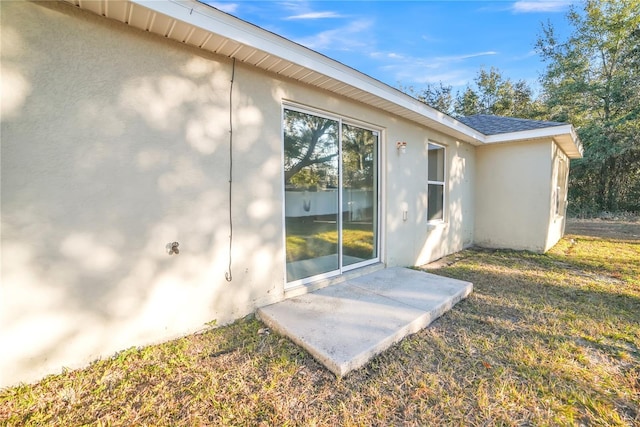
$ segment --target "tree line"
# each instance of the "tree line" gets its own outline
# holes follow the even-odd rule
[[[420,90],[410,87],[400,89],[433,107],[455,117],[485,114],[572,123],[585,149],[584,158],[572,161],[569,182],[569,214],[591,216],[606,212],[640,212],[640,0],[588,0],[579,6],[572,6],[566,16],[572,32],[566,39],[560,40],[549,22],[543,25],[534,47],[546,66],[540,76],[540,93],[536,94],[526,80],[513,81],[494,68],[480,70],[473,82],[463,90],[453,93],[453,87],[441,84],[431,84]]]

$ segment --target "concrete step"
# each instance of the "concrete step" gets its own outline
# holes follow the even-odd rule
[[[338,377],[366,364],[369,360],[406,336],[416,332],[425,327],[471,293],[473,287],[472,283],[405,268],[396,267],[377,271],[277,303],[259,309],[257,315],[267,326],[301,346]]]

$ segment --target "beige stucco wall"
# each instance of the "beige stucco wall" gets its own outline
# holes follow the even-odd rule
[[[83,12],[67,4],[2,2],[2,300],[0,340],[5,351],[0,352],[2,383],[34,379],[65,366],[73,367],[130,346],[159,341],[205,327],[206,322],[227,323],[281,297],[283,280],[282,251],[280,102],[270,95],[256,100],[253,94],[257,86],[247,69],[237,68],[238,91],[235,96],[235,140],[233,282],[225,282],[228,254],[228,105],[231,62]],[[169,257],[164,246],[178,240],[181,254]]]
[[[476,152],[477,170],[475,186],[476,196],[475,243],[480,246],[495,248],[506,248],[527,250],[542,252],[546,250],[551,208],[552,187],[551,183],[552,171],[552,155],[554,144],[550,139],[537,141],[490,145],[479,147]]]
[[[443,222],[427,223],[426,162],[428,140],[414,148],[408,143],[407,154],[399,156],[394,152],[393,156],[398,157],[396,162],[389,162],[389,169],[398,168],[389,172],[389,179],[394,185],[388,189],[388,208],[400,210],[400,214],[390,215],[390,232],[389,262],[400,265],[421,265],[458,251],[473,244],[475,204],[473,192],[475,176],[475,147],[436,134],[428,137],[430,141],[445,146],[446,151],[445,174],[445,212]],[[401,221],[402,207],[408,207],[408,221]],[[407,186],[412,190],[406,191]]]
[[[1,156],[2,282],[0,302],[0,342],[6,351],[0,352],[0,386],[39,378],[64,366],[73,368],[125,348],[161,341],[203,328],[207,322],[227,323],[284,297],[284,262],[281,112],[283,99],[380,126],[383,135],[382,166],[383,260],[387,265],[415,265],[469,245],[473,238],[474,148],[368,107],[236,64],[234,89],[233,282],[225,281],[228,258],[229,91],[232,61],[98,17],[67,4],[0,2],[2,25],[2,137]],[[430,139],[448,146],[449,204],[446,224],[434,227],[426,223],[426,145]],[[178,240],[181,254],[168,256],[165,244]],[[408,141],[407,153],[399,156],[394,145],[397,140]]]
[[[382,130],[381,170],[382,190],[382,261],[388,266],[407,266],[420,265],[470,246],[473,242],[475,147],[429,129],[360,104],[289,82],[277,82],[276,97],[310,108],[317,109],[348,119],[354,119]],[[445,220],[440,224],[428,224],[427,218],[427,149],[430,141],[446,147],[447,198]],[[406,152],[400,154],[395,146],[397,141],[407,142]]]

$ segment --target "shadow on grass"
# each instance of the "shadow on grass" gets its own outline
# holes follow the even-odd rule
[[[640,394],[640,287],[620,280],[613,282],[593,280],[593,275],[573,275],[572,271],[583,268],[593,273],[593,265],[563,260],[570,268],[558,268],[549,256],[506,251],[469,251],[463,261],[437,271],[438,274],[474,282],[474,293],[434,326],[443,329],[443,334],[466,339],[452,338],[447,347],[451,351],[466,349],[465,355],[478,360],[488,369],[506,371],[537,391],[538,395],[552,395],[557,401],[553,411],[568,414],[564,421],[584,418],[614,424],[640,421],[638,401]]]
[[[84,369],[50,377],[34,385],[26,385],[0,391],[0,424],[15,425],[152,424],[177,425],[496,425],[515,426],[548,425],[638,425],[640,421],[640,283],[621,279],[614,283],[595,279],[610,274],[593,266],[602,255],[594,255],[588,266],[561,251],[547,256],[521,252],[469,250],[458,255],[459,262],[431,272],[473,282],[475,291],[429,327],[407,337],[344,378],[338,380],[305,352],[285,338],[269,333],[263,324],[253,318],[156,346],[127,350]],[[614,252],[615,263],[625,263],[624,251]]]

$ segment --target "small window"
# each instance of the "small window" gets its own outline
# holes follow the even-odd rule
[[[556,180],[556,186],[554,194],[554,212],[556,217],[564,216],[566,213],[567,202],[568,170],[568,162],[563,158],[561,158],[558,163],[558,170]]]
[[[430,143],[428,145],[428,188],[427,213],[428,221],[433,222],[444,221],[445,178],[445,147]]]

